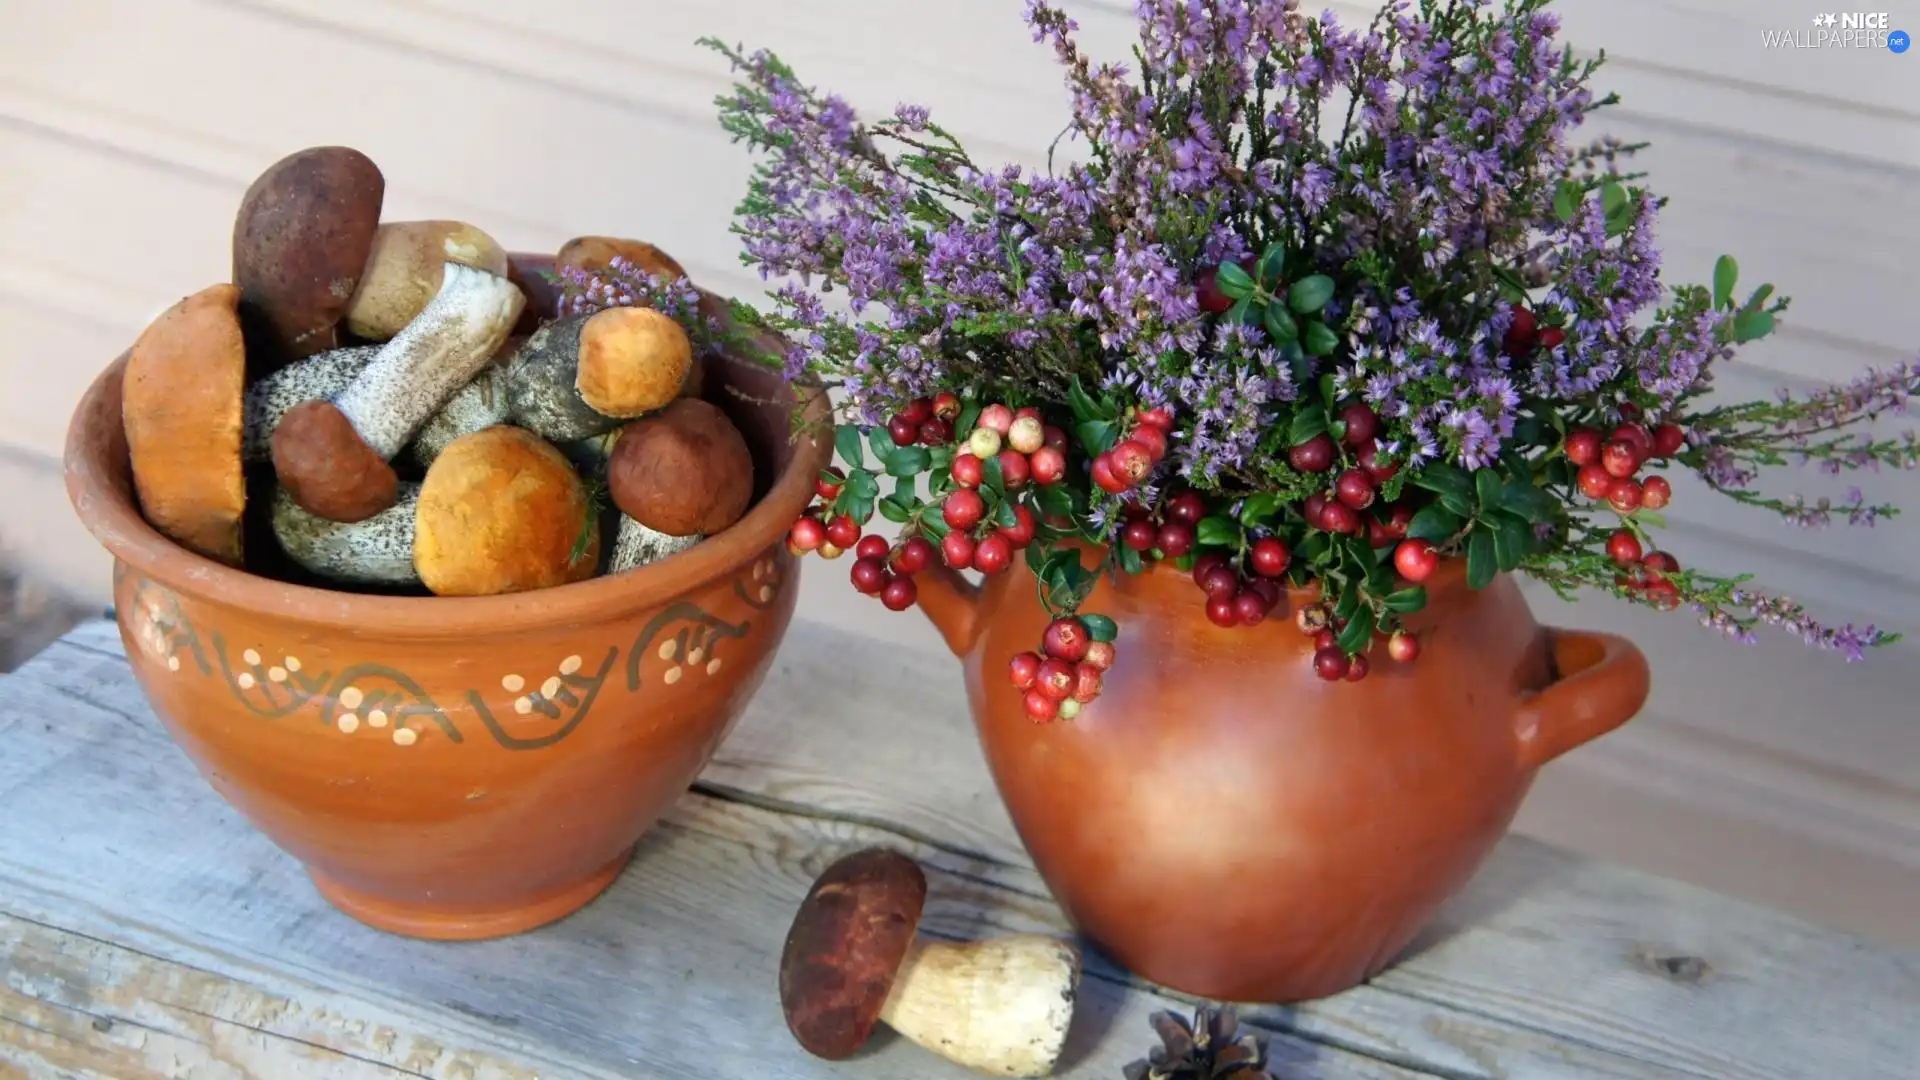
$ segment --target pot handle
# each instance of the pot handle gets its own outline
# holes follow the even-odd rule
[[[979,632],[980,588],[943,563],[936,562],[916,577],[918,605],[939,631],[955,656],[965,656],[971,652]]]
[[[1520,759],[1527,767],[1536,768],[1571,750],[1616,729],[1637,714],[1649,695],[1650,675],[1645,655],[1629,640],[1612,634],[1551,628],[1547,632],[1558,681],[1522,699],[1514,724]]]

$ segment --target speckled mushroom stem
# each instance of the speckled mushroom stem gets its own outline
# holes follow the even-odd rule
[[[244,409],[243,459],[250,461],[270,460],[273,429],[287,412],[304,402],[331,398],[345,389],[372,361],[381,350],[379,344],[335,349],[298,360],[259,379],[247,390]]]
[[[423,311],[380,350],[378,355],[333,402],[368,448],[385,460],[392,460],[424,424],[486,365],[511,331],[525,304],[524,294],[504,277],[451,262],[445,264],[441,289]]]
[[[419,484],[401,484],[398,502],[370,518],[355,523],[339,523],[314,515],[298,506],[286,491],[276,489],[272,509],[273,531],[283,551],[298,565],[325,578],[345,584],[406,585],[420,583],[413,557]]]
[[[417,432],[407,450],[407,456],[422,467],[430,466],[442,451],[459,437],[497,425],[507,423],[509,419],[503,369],[491,366],[483,370],[451,397]]]
[[[651,564],[692,548],[705,538],[699,535],[685,536],[673,536],[651,529],[623,513],[619,519],[615,540],[606,573],[617,574]]]

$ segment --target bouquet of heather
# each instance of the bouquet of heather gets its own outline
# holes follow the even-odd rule
[[[1877,440],[1861,425],[1904,405],[1920,374],[1909,364],[1808,396],[1734,405],[1706,401],[1716,363],[1772,331],[1788,304],[1765,285],[1743,292],[1733,258],[1721,258],[1706,285],[1663,283],[1653,227],[1663,203],[1622,165],[1638,147],[1604,139],[1575,145],[1573,131],[1612,100],[1589,89],[1597,67],[1558,43],[1548,0],[1400,0],[1360,31],[1297,12],[1294,0],[1140,0],[1136,67],[1095,64],[1077,48],[1073,22],[1047,0],[1030,0],[1026,20],[1058,57],[1072,96],[1072,161],[1040,171],[983,166],[918,106],[867,125],[840,98],[813,92],[774,56],[713,43],[743,76],[720,104],[726,130],[762,156],[735,225],[749,264],[781,282],[766,313],[736,312],[787,337],[786,372],[839,389],[847,419],[835,433],[841,467],[820,478],[818,505],[791,528],[792,551],[852,556],[852,585],[897,611],[916,602],[915,575],[937,565],[999,575],[1024,556],[1054,621],[1034,650],[1011,658],[1011,676],[1034,720],[1069,719],[1098,694],[1115,624],[1083,604],[1094,581],[1167,562],[1194,577],[1194,599],[1221,628],[1261,624],[1290,588],[1316,597],[1294,611],[1321,678],[1360,681],[1380,659],[1414,663],[1422,644],[1402,623],[1428,601],[1422,583],[1455,558],[1476,590],[1506,571],[1534,575],[1565,596],[1585,587],[1663,609],[1691,607],[1706,624],[1741,639],[1768,622],[1855,659],[1893,634],[1817,624],[1799,606],[1748,587],[1747,579],[1685,566],[1651,539],[1674,488],[1662,471],[1692,470],[1714,491],[1803,523],[1872,522],[1890,506],[1767,496],[1753,487],[1761,467],[1810,463],[1830,472],[1916,465],[1916,439]],[[866,531],[875,514],[900,526],[897,543]]]

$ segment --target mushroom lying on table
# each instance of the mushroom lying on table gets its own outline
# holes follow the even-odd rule
[[[246,500],[242,450],[246,356],[238,310],[241,292],[232,284],[219,284],[184,298],[161,314],[143,331],[128,354],[123,383],[122,414],[136,496],[145,519],[165,536],[202,555],[237,567],[243,563],[242,521]]]
[[[881,1020],[912,1041],[959,1064],[990,1075],[1033,1078],[1050,1074],[1059,1060],[1072,1017],[1080,971],[1079,953],[1069,941],[1041,935],[1017,935],[971,943],[930,942],[916,936],[927,888],[924,873],[911,857],[876,847],[849,854],[826,869],[803,900],[784,945],[779,978],[782,1006],[789,1028],[806,1050],[829,1061],[851,1057]]]
[[[682,393],[693,365],[692,343],[683,328],[668,315],[645,307],[615,307],[554,320],[536,331],[508,366],[508,401],[515,422],[555,442],[576,442],[610,430],[623,422],[659,410]]]
[[[621,514],[608,573],[620,573],[673,555],[730,526],[743,515],[753,499],[754,465],[745,439],[720,408],[700,399],[679,399],[655,415],[632,422],[622,429],[610,452],[606,468],[608,492]]]
[[[346,389],[331,401],[308,401],[288,411],[273,431],[272,454],[276,476],[294,500],[307,511],[342,523],[363,520],[394,504],[399,480],[389,462],[456,391],[472,380],[505,341],[525,304],[524,294],[506,278],[454,263],[445,263],[441,288],[431,303],[386,345]]]

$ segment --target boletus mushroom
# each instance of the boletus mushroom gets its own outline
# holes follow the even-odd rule
[[[681,394],[693,365],[692,343],[684,329],[670,317],[651,308],[623,306],[558,319],[539,328],[508,366],[509,406],[515,422],[555,442],[575,442],[618,427],[624,421],[656,411]]]
[[[412,544],[414,567],[425,586],[438,595],[492,595],[551,587],[591,577],[599,564],[600,523],[588,491],[566,458],[555,448],[524,428],[497,425],[456,439],[438,455],[419,488]]]
[[[470,224],[449,219],[382,223],[373,237],[371,251],[357,287],[346,306],[343,323],[354,335],[372,341],[383,341],[397,334],[432,301],[442,283],[444,263],[456,263],[505,277],[510,263],[505,250],[490,235]]]
[[[199,554],[237,567],[243,563],[242,521],[246,500],[242,450],[246,357],[238,309],[241,291],[232,284],[219,284],[178,301],[147,326],[130,350],[123,380],[122,416],[136,494],[145,519],[165,536]]]
[[[378,353],[345,390],[331,400],[305,402],[287,411],[273,431],[272,455],[276,477],[294,500],[307,511],[342,523],[363,520],[394,504],[399,480],[389,462],[454,393],[473,379],[504,342],[525,305],[525,295],[504,277],[451,262],[443,264],[443,284],[432,302]]]
[[[1069,941],[1041,935],[1014,935],[982,942],[952,943],[925,940],[916,935],[928,886],[918,863],[899,852],[874,847],[847,855],[826,869],[803,900],[784,944],[779,977],[782,1007],[789,1028],[806,1051],[832,1061],[853,1055],[882,1021],[913,1042],[963,1066],[994,1076],[1036,1077],[1049,1075],[1059,1060],[1071,1022],[1080,972],[1079,953]]]
[[[620,573],[679,553],[736,523],[751,503],[755,470],[745,439],[720,408],[700,399],[679,399],[657,414],[625,425],[614,442],[606,464],[607,491],[621,514],[608,573]]]
[[[603,236],[584,236],[571,239],[561,247],[556,257],[556,267],[571,267],[585,273],[597,275],[604,273],[616,258],[622,258],[650,276],[674,279],[686,278],[687,274],[682,265],[657,246],[640,240]]]
[[[421,485],[403,482],[396,504],[368,518],[354,523],[335,522],[306,512],[282,489],[275,491],[272,509],[272,528],[281,549],[294,563],[330,581],[353,585],[408,585],[420,582],[414,563],[415,520]]]

